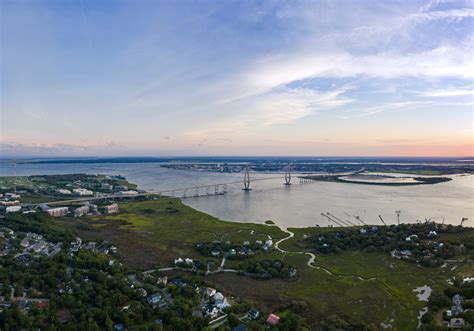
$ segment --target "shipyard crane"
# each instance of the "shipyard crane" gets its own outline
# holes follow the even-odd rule
[[[347,226],[356,226],[355,224],[348,220],[343,220],[328,212],[326,213],[333,218],[337,219],[338,221],[344,223],[349,225]]]
[[[330,221],[331,223],[331,221],[337,225],[341,226],[339,227],[344,227],[346,226],[333,219],[327,215],[323,213],[321,213],[322,216],[328,219],[328,221]]]
[[[361,219],[359,215],[354,215],[355,219],[356,219],[364,225],[368,226],[368,224]]]
[[[399,210],[395,211],[395,212],[397,216],[397,220],[399,226],[400,224],[400,218],[401,210]]]
[[[384,225],[386,226],[386,224],[381,215],[378,215],[378,216]]]

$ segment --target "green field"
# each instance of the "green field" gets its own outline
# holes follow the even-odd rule
[[[262,240],[266,240],[270,236],[275,239],[283,238],[287,235],[277,227],[263,224],[226,222],[186,206],[178,199],[166,198],[154,200],[125,203],[120,204],[120,213],[116,215],[91,217],[86,222],[102,231],[105,236],[112,230],[117,237],[117,229],[126,235],[128,239],[124,244],[134,241],[143,241],[161,257],[158,265],[169,265],[176,257],[191,257],[198,258],[199,254],[195,248],[196,243],[203,242],[211,242],[216,240],[236,242]]]

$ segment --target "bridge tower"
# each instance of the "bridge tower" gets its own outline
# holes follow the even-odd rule
[[[250,186],[250,182],[249,167],[247,167],[244,176],[244,186],[243,190],[247,192],[251,190]]]
[[[288,165],[286,168],[285,177],[285,181],[284,185],[288,186],[291,185],[291,165]]]

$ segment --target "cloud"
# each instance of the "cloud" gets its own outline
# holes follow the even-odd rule
[[[458,89],[446,88],[448,89],[427,90],[429,91],[420,92],[420,96],[427,97],[447,97],[466,96],[474,96],[474,91],[472,88],[468,89]]]
[[[2,141],[0,144],[0,155],[6,156],[13,155],[48,155],[52,156],[57,155],[96,155],[97,153],[106,152],[106,154],[122,148],[122,146],[113,141],[107,143],[103,145],[85,145],[63,144],[24,143],[18,143],[14,142]]]

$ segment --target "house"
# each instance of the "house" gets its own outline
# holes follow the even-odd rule
[[[206,316],[211,318],[215,318],[217,317],[219,312],[217,308],[212,304],[211,305],[210,303],[206,305],[204,309],[204,312]]]
[[[114,325],[114,329],[118,331],[121,331],[125,330],[125,326],[122,324],[118,323]]]
[[[207,289],[206,287],[206,292],[205,292],[208,297],[211,297],[215,295],[216,293],[216,289],[208,287]]]
[[[140,296],[145,297],[146,297],[148,293],[147,292],[144,288],[140,288],[137,290]]]
[[[166,276],[162,276],[164,277],[159,277],[157,280],[157,284],[160,284],[158,285],[163,284],[161,285],[166,286],[168,281],[168,277]]]
[[[409,235],[411,236],[407,236],[405,240],[405,241],[409,242],[413,241],[418,240],[418,235]]]
[[[229,306],[230,306],[227,300],[221,292],[217,292],[214,296],[215,302],[215,306],[219,309],[221,310]]]
[[[269,315],[266,321],[268,325],[274,326],[278,325],[280,318],[280,317],[272,313],[272,314]]]
[[[152,295],[151,295],[147,298],[147,302],[154,305],[160,303],[162,299],[161,294],[157,293]]]
[[[288,268],[288,274],[290,277],[294,277],[296,274],[296,269],[294,267],[290,266]]]
[[[186,286],[186,283],[184,282],[179,278],[175,278],[170,281],[170,284],[172,284],[178,287],[182,287]]]
[[[211,254],[213,257],[217,257],[220,256],[220,251],[216,250],[213,250],[211,253]]]
[[[273,244],[273,242],[270,238],[269,240],[265,241],[265,245],[268,245],[266,246],[271,247]]]
[[[250,242],[248,241],[243,241],[243,245],[246,246],[250,245]]]
[[[430,231],[427,236],[430,238],[433,238],[437,236],[437,232],[435,231]]]
[[[449,328],[451,329],[458,330],[462,329],[462,328],[465,324],[465,322],[463,318],[452,318],[449,323]]]
[[[457,316],[463,312],[464,311],[462,305],[462,297],[458,294],[457,294],[452,297],[452,305],[451,309],[453,316]]]
[[[250,320],[256,320],[258,319],[260,315],[259,311],[253,308],[249,310],[247,316]]]

